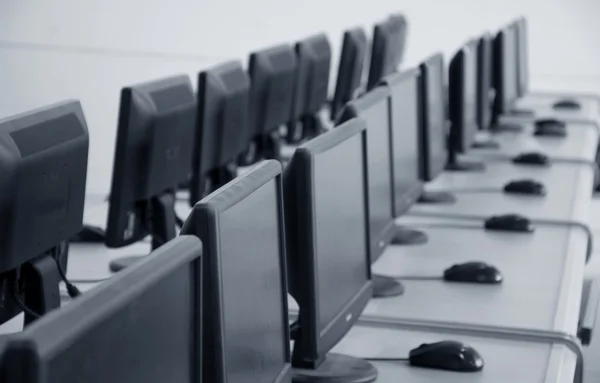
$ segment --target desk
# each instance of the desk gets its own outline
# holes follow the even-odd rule
[[[515,108],[519,110],[532,110],[536,118],[550,117],[567,120],[600,121],[600,95],[594,96],[587,94],[578,95],[575,93],[547,93],[542,92],[538,93],[533,93],[526,95],[522,99],[517,100]],[[573,99],[581,104],[580,110],[556,110],[551,107],[556,101],[568,98]]]
[[[572,172],[552,172],[553,166],[547,170],[538,169],[540,176],[546,177],[544,182],[548,185],[548,195],[543,198],[528,196],[507,195],[499,193],[456,193],[456,202],[452,204],[416,204],[409,211],[408,215],[438,215],[442,216],[453,215],[462,216],[467,215],[480,217],[484,219],[492,215],[512,213],[518,213],[531,219],[558,220],[570,220],[585,223],[589,222],[589,209],[591,198],[594,173],[590,166],[580,166]],[[470,185],[476,185],[477,179],[474,173]],[[550,185],[560,185],[560,187],[550,187]],[[467,185],[466,181],[462,186]]]
[[[386,383],[408,382],[413,383],[431,383],[435,382],[456,383],[476,382],[481,383],[506,383],[510,382],[529,383],[554,383],[573,382],[576,360],[575,355],[564,346],[545,342],[534,343],[532,342],[494,339],[430,331],[425,332],[400,329],[390,329],[376,328],[360,325],[353,328],[347,335],[332,351],[359,357],[406,357],[411,349],[421,344],[443,340],[458,340],[475,348],[485,360],[484,370],[477,373],[460,373],[410,367],[406,362],[373,362],[380,373],[377,382]]]
[[[600,133],[598,126],[594,123],[589,123],[577,122],[567,123],[567,136],[564,138],[537,136],[533,136],[534,124],[532,119],[514,118],[503,118],[500,122],[517,123],[524,127],[523,132],[501,132],[490,135],[494,140],[500,144],[500,149],[473,149],[468,152],[479,157],[496,156],[499,154],[513,156],[526,151],[540,151],[547,154],[551,157],[560,158],[570,158],[591,161],[595,160]]]
[[[397,319],[434,320],[464,324],[466,329],[470,325],[483,325],[564,332],[573,335],[577,333],[586,254],[587,238],[583,231],[575,228],[540,227],[532,234],[488,232],[477,228],[428,227],[427,224],[462,224],[456,221],[433,218],[418,218],[408,217],[398,221],[401,225],[422,230],[429,236],[429,243],[418,246],[389,246],[373,266],[373,271],[381,275],[428,276],[442,275],[443,270],[458,262],[483,261],[498,267],[505,277],[501,285],[482,285],[445,282],[441,280],[403,280],[406,290],[403,296],[375,299],[370,301],[364,313],[370,315]]]

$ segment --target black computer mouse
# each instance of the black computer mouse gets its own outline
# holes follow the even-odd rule
[[[549,118],[541,119],[535,121],[534,126],[534,135],[537,136],[560,137],[566,137],[567,133],[566,124],[565,122],[560,120]]]
[[[508,194],[514,194],[536,196],[545,196],[547,193],[545,186],[540,182],[530,179],[522,179],[520,180],[514,180],[509,182],[504,186],[503,191]]]
[[[104,243],[105,239],[105,231],[98,227],[86,225],[82,229],[81,231],[76,234],[72,237],[71,236],[70,242],[77,243]]]
[[[444,271],[444,280],[451,282],[473,283],[486,284],[497,284],[501,283],[503,278],[501,272],[495,267],[484,262],[466,262],[468,263],[456,264],[454,265]]]
[[[581,106],[578,102],[574,100],[570,100],[566,99],[567,100],[561,100],[554,103],[553,106],[554,109],[562,109],[577,110],[581,108]]]
[[[550,158],[546,154],[539,152],[527,152],[519,154],[512,159],[513,163],[523,165],[546,166],[550,166]]]
[[[484,361],[480,354],[473,348],[460,342],[454,341],[442,341],[434,343],[423,344],[409,352],[409,363],[414,366],[460,372],[476,372],[482,370],[484,366]]]
[[[534,231],[534,227],[529,219],[523,216],[516,214],[507,214],[501,215],[493,216],[485,220],[484,225],[485,230],[499,231],[505,231],[525,233],[530,233]]]

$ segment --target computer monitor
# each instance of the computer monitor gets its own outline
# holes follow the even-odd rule
[[[299,315],[292,332],[294,347],[292,360],[295,382],[316,382],[326,380],[333,373],[339,382],[372,382],[377,376],[377,370],[368,362],[348,356],[328,353],[345,335],[358,319],[372,295],[373,288],[371,279],[370,264],[368,201],[365,122],[360,119],[352,119],[298,147],[284,173],[286,236],[290,292],[299,306]]]
[[[198,79],[198,97],[195,134],[190,188],[190,206],[194,206],[201,198],[230,181],[237,175],[237,158],[246,148],[251,136],[248,130],[248,108],[250,85],[250,79],[239,61],[230,61],[209,69],[200,73]]]
[[[477,81],[478,85],[477,90],[477,122],[480,130],[487,131],[490,129],[492,121],[492,108],[494,96],[494,90],[492,84],[492,50],[493,38],[490,33],[484,33],[479,39],[477,50]]]
[[[0,168],[4,169],[0,182],[0,251],[0,324],[8,321],[21,311],[25,311],[25,325],[30,324],[40,316],[60,306],[59,283],[61,279],[65,281],[66,254],[65,241],[82,229],[86,182],[89,140],[87,124],[79,101],[68,101],[33,110],[0,120]]]
[[[529,92],[529,68],[528,45],[528,28],[526,17],[522,17],[515,21],[515,30],[517,41],[517,52],[518,68],[517,72],[518,82],[517,93],[518,97],[523,97]]]
[[[444,169],[448,158],[447,137],[447,129],[448,123],[445,108],[445,90],[444,86],[445,72],[443,53],[436,53],[421,63],[419,67],[421,72],[420,81],[421,119],[419,142],[420,163],[419,167],[421,180],[425,182],[433,181]],[[444,192],[423,191],[418,203],[451,203],[456,200],[451,194]]]
[[[159,247],[176,236],[176,216],[174,210],[175,194],[176,186],[188,179],[192,162],[192,145],[194,138],[196,110],[196,100],[189,78],[184,75],[179,75],[123,88],[121,94],[114,162],[106,231],[106,246],[113,248],[123,247],[139,241],[149,235],[152,237],[152,249]],[[136,256],[114,259],[110,265],[112,271],[119,271],[140,258]]]
[[[391,26],[390,31],[392,35],[391,42],[395,56],[394,54],[393,65],[394,70],[398,70],[403,60],[404,54],[406,50],[406,46],[408,29],[408,24],[405,16],[401,13],[390,14],[389,18]]]
[[[0,380],[4,383],[59,383],[70,382],[85,383],[100,382],[123,383],[137,382],[154,383],[201,383],[200,373],[203,363],[202,346],[202,244],[196,237],[182,236],[161,247],[131,268],[88,292],[63,308],[56,310],[23,331],[6,336],[4,350],[0,355]]]
[[[279,128],[289,122],[292,111],[294,81],[297,64],[296,52],[290,44],[282,44],[270,48],[255,52],[250,55],[248,69],[251,81],[249,114],[250,128],[253,138],[249,145],[248,152],[240,157],[240,164],[249,165],[263,158],[270,159],[278,159],[280,155],[280,139]]]
[[[204,281],[204,359],[203,378],[204,382],[255,383],[291,382],[291,366],[287,295],[287,285],[281,173],[280,163],[271,160],[262,162],[234,180],[203,199],[194,208],[182,229],[182,233],[195,235],[202,240],[204,247],[204,270],[207,277]]]
[[[393,19],[388,19],[379,23],[374,26],[373,33],[367,87],[367,92],[376,87],[383,78],[396,70],[396,62],[397,56],[396,47],[393,42],[397,41],[394,31],[395,28]]]
[[[494,60],[493,67],[493,82],[496,96],[494,100],[493,117],[493,123],[497,124],[501,115],[506,114],[511,112],[518,97],[518,91],[517,86],[518,78],[516,38],[513,28],[505,27],[498,31],[494,39],[493,50],[493,56]]]
[[[334,96],[330,108],[330,116],[331,120],[335,121],[343,106],[348,102],[356,98],[361,90],[361,83],[367,48],[367,38],[364,29],[359,27],[345,31],[343,39],[342,50],[339,65]]]
[[[418,137],[420,126],[420,70],[417,68],[389,75],[383,79],[383,84],[388,87],[390,94],[390,133],[392,152],[392,194],[393,216],[397,218],[403,215],[416,203],[423,191],[423,184],[419,176],[419,164]],[[421,244],[427,242],[427,236],[420,231],[398,227],[393,240],[393,244]]]
[[[484,165],[480,162],[469,162],[458,159],[458,154],[465,153],[472,147],[478,130],[477,113],[477,40],[472,40],[459,49],[450,61],[449,68],[449,118],[451,123],[448,142],[448,160],[445,169],[449,171],[483,171]]]
[[[323,129],[320,118],[319,113],[327,103],[329,78],[331,65],[331,48],[328,38],[323,32],[296,43],[295,49],[297,56],[297,68],[295,74],[292,111],[290,122],[287,126],[287,143],[297,143],[303,140],[318,135]]]

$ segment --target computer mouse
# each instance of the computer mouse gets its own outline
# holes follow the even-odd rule
[[[554,109],[565,109],[576,110],[581,108],[581,106],[577,101],[573,100],[561,100],[554,103],[553,106]]]
[[[560,137],[566,137],[567,134],[566,123],[563,121],[551,118],[547,118],[543,119],[535,120],[534,127],[534,135],[537,136]]]
[[[93,226],[85,225],[80,232],[71,237],[70,242],[77,243],[104,243],[105,239],[105,231],[98,227]]]
[[[497,231],[505,231],[526,233],[530,233],[534,231],[534,227],[529,219],[523,216],[516,214],[507,214],[503,215],[493,216],[484,221],[484,227],[486,230]]]
[[[505,185],[503,189],[505,193],[510,194],[514,194],[536,196],[545,196],[547,192],[545,186],[540,182],[530,179],[524,179],[520,180],[514,180],[509,182]]]
[[[473,348],[460,342],[454,341],[442,341],[433,343],[423,344],[409,352],[409,363],[414,366],[460,372],[474,372],[481,371],[484,366],[484,361],[480,354]]]
[[[444,280],[451,282],[473,283],[484,284],[497,284],[501,283],[503,278],[501,272],[495,267],[484,262],[468,262],[460,264],[456,264],[452,266],[444,271]]]
[[[551,165],[550,164],[550,158],[546,155],[540,152],[526,152],[518,155],[513,158],[513,163],[523,165],[547,166]]]

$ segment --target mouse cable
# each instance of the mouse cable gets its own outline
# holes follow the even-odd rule
[[[409,358],[405,357],[404,358],[400,357],[357,357],[360,359],[373,362],[409,362]]]
[[[420,276],[416,275],[395,275],[397,276],[389,275],[385,275],[385,277],[401,281],[403,280],[422,281],[442,280],[445,278],[444,277],[440,275],[434,276],[428,276],[424,275]]]
[[[586,263],[589,262],[593,252],[593,238],[594,238],[592,230],[588,224],[582,222],[570,220],[535,219],[530,219],[531,223],[544,226],[557,227],[573,227],[583,229],[588,239],[586,251]],[[463,214],[446,214],[423,212],[411,212],[411,215],[415,216],[437,218],[459,219],[473,221],[484,221],[491,217],[483,217],[475,215]]]
[[[81,291],[67,278],[66,273],[62,266],[61,261],[64,256],[66,252],[62,251],[62,246],[59,245],[54,247],[51,251],[51,255],[56,264],[60,277],[64,283],[68,292],[69,296],[73,299],[81,295]]]
[[[19,279],[18,272],[16,271],[11,274],[10,289],[12,297],[14,301],[21,311],[32,317],[36,318],[40,318],[42,316],[29,308],[21,298],[19,294],[19,285],[18,281]]]

